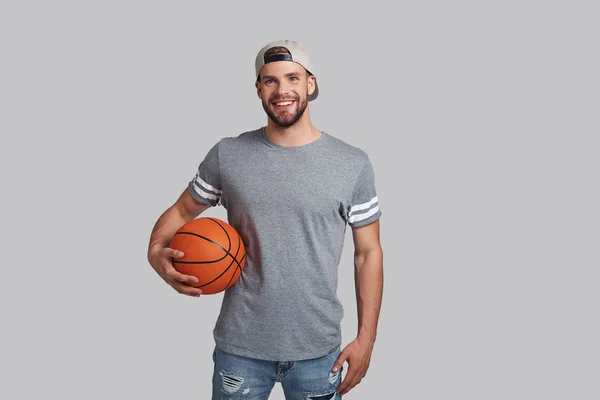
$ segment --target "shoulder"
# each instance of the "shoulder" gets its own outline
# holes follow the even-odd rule
[[[246,143],[251,141],[255,141],[260,138],[261,130],[263,128],[258,128],[256,129],[248,130],[241,133],[229,136],[223,137],[220,142],[231,144]]]
[[[369,162],[369,158],[367,153],[361,148],[348,142],[341,139],[327,132],[329,139],[329,143],[332,148],[331,150],[337,154],[347,162],[352,163],[359,166],[363,166]]]
[[[221,151],[233,150],[246,147],[251,143],[255,143],[261,141],[261,128],[241,132],[241,133],[223,137],[219,140],[217,144]]]
[[[211,145],[209,153],[219,154],[219,155],[233,151],[247,149],[250,142],[256,142],[260,140],[260,129],[255,129],[253,130],[249,130],[238,134],[227,136],[223,136]]]

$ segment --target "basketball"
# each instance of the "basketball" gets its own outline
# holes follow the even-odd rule
[[[169,247],[183,252],[185,256],[171,259],[175,269],[181,273],[197,277],[199,282],[190,285],[201,289],[204,294],[213,294],[221,292],[232,286],[240,276],[245,264],[246,253],[243,241],[236,230],[229,224],[217,218],[203,217],[188,221],[178,229],[171,240]]]

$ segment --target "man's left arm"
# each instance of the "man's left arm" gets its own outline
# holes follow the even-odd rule
[[[345,361],[348,363],[348,370],[344,379],[337,390],[342,395],[346,394],[364,378],[368,369],[372,352],[376,338],[378,322],[382,299],[383,287],[383,253],[380,242],[380,228],[379,219],[372,223],[363,227],[353,228],[355,279],[358,319],[358,333],[356,339],[350,343],[344,348],[333,367],[334,372],[339,370]]]

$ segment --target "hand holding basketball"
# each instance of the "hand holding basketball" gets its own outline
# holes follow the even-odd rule
[[[188,276],[196,277],[198,281],[188,284],[202,290],[203,294],[213,294],[222,292],[234,285],[240,276],[245,266],[246,254],[245,246],[239,233],[228,223],[216,218],[205,217],[192,220],[186,223],[177,230],[170,242],[169,247],[174,250],[178,250],[184,253],[183,257],[172,259],[172,264],[177,271]]]
[[[151,251],[149,258],[149,262],[162,279],[179,293],[191,296],[197,297],[202,294],[202,290],[191,286],[198,282],[197,278],[193,276],[182,274],[173,267],[171,260],[179,258],[184,255],[181,251],[167,247]]]

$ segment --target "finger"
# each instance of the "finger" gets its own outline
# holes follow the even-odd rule
[[[341,383],[337,390],[342,395],[348,392],[351,388],[355,386],[356,384],[355,382],[357,373],[356,372],[356,368],[353,368],[352,365],[349,365],[348,371],[344,379]]]
[[[362,381],[361,374],[359,373],[355,373],[354,376],[349,379],[346,380],[346,387],[345,387],[340,390],[340,394],[345,395]]]
[[[341,369],[344,363],[347,358],[347,354],[342,351],[342,353],[341,353],[336,361],[333,366],[332,369],[333,372],[336,372]]]
[[[178,258],[183,257],[184,253],[182,251],[175,249],[167,247],[163,249],[165,253],[168,257]]]
[[[164,261],[164,269],[166,274],[169,279],[188,284],[192,285],[198,283],[199,281],[197,277],[190,275],[188,275],[178,272],[170,261]],[[167,248],[167,254],[173,254],[178,258],[180,254],[184,254],[181,251]]]
[[[185,284],[178,283],[174,283],[172,286],[178,293],[194,297],[198,297],[202,294],[202,290],[198,288],[195,288]]]
[[[167,275],[172,279],[178,282],[179,282],[190,285],[198,283],[199,281],[197,277],[190,275],[186,275],[179,272],[173,267],[171,266],[172,267],[168,269]]]

